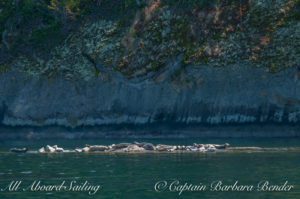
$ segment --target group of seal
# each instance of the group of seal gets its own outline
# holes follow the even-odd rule
[[[76,152],[80,153],[85,152],[212,152],[225,149],[231,145],[227,143],[221,145],[215,144],[201,144],[195,143],[192,145],[171,145],[159,144],[155,145],[151,143],[145,142],[135,142],[131,143],[123,143],[108,145],[87,145],[82,148],[76,148],[73,150],[66,150],[63,148],[56,145],[52,146],[48,145],[39,149],[37,152],[40,153],[53,153],[72,152]],[[14,148],[10,151],[18,153],[22,152],[27,152],[27,148],[22,149]]]

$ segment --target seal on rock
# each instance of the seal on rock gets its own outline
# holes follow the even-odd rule
[[[102,145],[92,145],[94,146],[90,146],[89,149],[90,152],[104,151],[109,149],[109,147]]]
[[[28,150],[28,148],[13,148],[9,150],[12,152],[17,153],[26,153]]]
[[[216,149],[225,149],[231,145],[227,143],[226,143],[222,145],[214,145]]]

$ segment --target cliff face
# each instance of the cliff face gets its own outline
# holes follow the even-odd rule
[[[300,61],[300,17],[299,13],[300,0],[263,0],[222,1],[216,0],[188,0],[184,1],[162,0],[100,0],[79,0],[75,2],[70,0],[32,1],[23,1],[17,0],[0,3],[0,74],[12,70],[25,73],[35,77],[46,76],[50,78],[62,77],[69,80],[83,79],[87,81],[98,76],[100,71],[96,66],[100,62],[105,68],[118,71],[129,79],[144,76],[162,69],[170,57],[181,53],[181,63],[187,66],[194,65],[227,66],[233,64],[251,65],[255,67],[264,67],[274,73],[287,68],[298,68]]]
[[[227,67],[190,66],[183,69],[174,59],[170,64],[182,72],[176,76],[172,75],[168,77],[168,71],[164,71],[160,75],[147,78],[147,80],[139,79],[128,80],[113,72],[106,72],[107,78],[103,80],[99,77],[88,81],[80,81],[72,82],[62,79],[28,78],[22,74],[12,72],[0,75],[0,102],[2,102],[1,115],[1,124],[9,126],[27,125],[34,126],[56,125],[61,126],[72,126],[114,124],[148,124],[160,122],[170,122],[184,124],[208,124],[213,125],[247,123],[278,123],[299,125],[300,119],[300,85],[299,74],[296,69],[288,69],[275,74],[266,73],[264,69],[243,65],[235,65]]]

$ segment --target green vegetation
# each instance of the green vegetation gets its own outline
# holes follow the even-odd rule
[[[182,63],[186,65],[205,64],[220,66],[226,66],[236,63],[246,63],[258,67],[268,67],[270,72],[275,72],[291,67],[298,67],[300,62],[300,4],[299,0],[280,0],[276,1],[268,0],[230,0],[226,1],[216,0],[188,0],[184,1],[160,0],[19,0],[12,1],[1,1],[0,6],[0,31],[1,35],[0,52],[7,52],[12,56],[11,60],[0,60],[0,64],[11,66],[6,68],[26,72],[32,75],[45,75],[49,77],[61,76],[67,79],[83,79],[87,80],[98,75],[100,72],[97,67],[97,63],[121,72],[129,78],[146,75],[150,71],[157,71],[163,67],[170,57],[183,54]],[[172,77],[182,76],[178,74]]]

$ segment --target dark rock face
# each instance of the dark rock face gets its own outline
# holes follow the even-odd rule
[[[181,124],[197,124],[212,125],[229,124],[274,123],[298,125],[300,121],[300,80],[296,69],[289,69],[273,74],[267,73],[264,69],[243,65],[238,66],[219,67],[199,66],[192,66],[181,70],[185,77],[184,81],[175,77],[164,79],[164,77],[151,80],[144,80],[137,83],[133,81],[111,76],[110,80],[104,81],[99,77],[87,82],[82,81],[72,82],[57,78],[58,79],[29,78],[21,74],[11,72],[0,75],[0,101],[2,105],[0,109],[0,120],[4,126],[44,126],[48,125],[63,126],[84,126],[126,124],[145,124],[149,125],[159,122],[165,123],[169,122]]]

